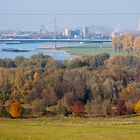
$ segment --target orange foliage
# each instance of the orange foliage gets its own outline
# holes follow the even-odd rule
[[[135,104],[134,109],[135,113],[140,114],[140,100]]]
[[[9,111],[10,115],[14,118],[17,118],[21,116],[22,111],[22,107],[20,103],[21,102],[15,101],[11,103],[9,107]]]
[[[131,86],[127,86],[127,87],[122,89],[122,93],[125,94],[131,94],[135,92],[135,89]]]
[[[38,72],[35,72],[33,78],[34,78],[34,82],[37,82],[39,80],[40,76]]]

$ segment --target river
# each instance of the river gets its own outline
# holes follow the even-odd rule
[[[22,56],[26,58],[30,58],[31,56],[35,54],[42,53],[46,55],[50,55],[53,58],[57,60],[63,60],[68,59],[74,57],[74,56],[70,54],[66,54],[60,51],[61,52],[57,51],[53,51],[45,49],[46,50],[36,49],[39,47],[52,47],[52,48],[54,47],[54,43],[51,43],[47,42],[45,43],[30,43],[26,44],[28,43],[22,44],[9,44],[1,43],[0,46],[0,58],[11,58],[13,59],[18,56]],[[7,48],[24,49],[29,50],[29,52],[8,52],[2,51],[3,48]],[[60,45],[60,47],[64,46],[62,47],[69,46],[77,46],[80,44],[78,43],[70,43],[65,42],[61,43],[57,43],[58,48]]]

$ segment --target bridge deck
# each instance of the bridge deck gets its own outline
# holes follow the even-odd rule
[[[24,43],[29,43],[44,42],[82,42],[97,43],[107,43],[108,41],[108,43],[113,41],[109,40],[100,40],[86,39],[0,39],[0,42],[4,43],[5,42],[17,42],[15,41],[19,42]]]

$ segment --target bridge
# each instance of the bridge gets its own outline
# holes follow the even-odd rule
[[[101,43],[99,44],[105,43],[109,43],[113,41],[111,40],[101,40],[87,39],[0,39],[0,43],[13,43],[11,42],[15,43],[13,42],[26,43],[32,43],[47,42],[82,42],[85,43],[83,42],[90,43]]]

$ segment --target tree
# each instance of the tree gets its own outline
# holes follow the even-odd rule
[[[125,103],[125,101],[124,100],[120,100],[117,105],[116,110],[117,115],[125,115],[127,113],[127,109]]]
[[[40,74],[37,72],[35,72],[33,77],[34,81],[35,82],[39,81],[40,77]]]
[[[13,76],[13,71],[11,70],[6,69],[2,68],[0,68],[0,99],[4,101],[6,101],[9,97],[11,93],[11,86],[12,88],[11,82],[14,77]]]
[[[128,32],[126,32],[125,34],[124,32],[124,37],[122,42],[123,44],[124,50],[128,52],[128,54],[133,51],[133,45],[134,37],[132,33]]]
[[[44,89],[42,93],[42,98],[44,99],[46,106],[55,105],[57,102],[57,98],[55,93],[54,88],[49,85],[45,88]]]
[[[22,109],[21,103],[18,101],[14,101],[10,104],[9,108],[9,112],[10,114],[13,118],[17,118],[21,117]]]
[[[122,36],[117,36],[113,37],[112,42],[112,47],[114,51],[119,51],[119,52],[123,49],[123,45],[122,40],[123,42],[123,36],[121,35]]]
[[[4,107],[3,103],[0,99],[0,117],[3,115],[3,111]]]
[[[74,96],[73,92],[67,92],[67,94],[66,92],[61,100],[61,103],[63,107],[67,107],[67,108],[71,106],[74,102],[74,100],[75,96]]]
[[[11,59],[6,58],[4,59],[0,59],[0,67],[8,68],[12,68],[16,67],[15,61]]]
[[[74,115],[79,116],[83,115],[85,112],[85,106],[84,102],[83,102],[79,100],[80,101],[75,101],[73,107],[72,106],[72,111]]]
[[[47,63],[45,67],[46,67],[46,71],[48,75],[49,74],[55,72],[57,70],[63,69],[64,65],[62,62],[56,61],[52,59],[50,59]]]
[[[26,60],[27,59],[22,56],[17,56],[15,59],[15,63],[17,66],[21,64],[22,62]]]
[[[132,86],[128,85],[127,87],[122,89],[122,94],[132,94],[136,91],[135,90]]]
[[[133,44],[135,46],[133,47],[137,54],[139,55],[140,53],[140,37],[136,37]]]
[[[140,100],[135,104],[134,109],[135,113],[140,114]]]
[[[44,114],[45,114],[46,109],[44,108],[46,107],[45,104],[44,100],[38,98],[34,100],[31,102],[31,112],[33,117],[40,117]]]

